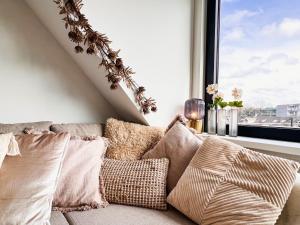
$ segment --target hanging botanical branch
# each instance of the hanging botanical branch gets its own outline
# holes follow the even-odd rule
[[[119,83],[122,79],[128,88],[132,90],[134,94],[136,103],[139,105],[141,112],[146,113],[157,111],[156,103],[154,99],[150,98],[146,98],[144,94],[145,88],[137,84],[131,77],[134,73],[130,67],[124,65],[122,58],[119,57],[120,50],[115,51],[110,48],[110,44],[111,42],[106,35],[93,30],[86,17],[80,11],[83,5],[82,0],[54,0],[60,10],[59,14],[64,15],[63,20],[65,23],[65,28],[69,30],[68,36],[70,40],[76,44],[75,49],[75,53],[83,53],[84,51],[88,54],[92,55],[96,55],[102,59],[99,66],[104,67],[107,73],[106,77],[107,77],[111,89],[115,89],[119,87]],[[86,49],[84,49],[86,45]]]

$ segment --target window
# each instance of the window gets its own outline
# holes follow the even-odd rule
[[[232,88],[237,87],[243,90],[244,107],[241,113],[239,121],[239,135],[293,141],[300,141],[300,4],[299,0],[290,0],[288,5],[286,1],[278,0],[217,0],[208,2],[207,40],[206,85],[218,81],[220,91],[224,93],[226,98],[230,98]],[[207,95],[206,101],[211,101]]]

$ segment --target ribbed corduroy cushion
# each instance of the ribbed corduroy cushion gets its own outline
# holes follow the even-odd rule
[[[283,208],[290,193],[296,178],[296,174],[300,165],[296,162],[276,157],[266,155],[249,150],[237,145],[215,137],[209,137],[204,142],[195,155],[175,188],[168,197],[168,202],[197,223],[203,225],[213,224],[218,225],[274,225]]]

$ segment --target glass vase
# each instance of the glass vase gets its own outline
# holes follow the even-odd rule
[[[233,137],[237,137],[238,133],[238,108],[234,107],[233,106],[230,110],[229,121],[229,136]]]
[[[226,134],[226,110],[224,109],[218,109],[217,114],[217,134],[221,136],[225,136]]]
[[[208,125],[207,130],[208,134],[216,134],[216,110],[214,109],[209,109],[208,112]]]

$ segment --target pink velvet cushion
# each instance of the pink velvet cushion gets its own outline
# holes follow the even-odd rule
[[[83,140],[79,137],[72,137],[67,148],[63,164],[62,170],[57,189],[55,193],[53,202],[54,210],[59,210],[64,212],[76,210],[87,210],[93,208],[103,207],[107,205],[104,196],[101,195],[100,191],[99,176],[102,163],[107,146],[107,142],[105,138],[98,137],[94,140]]]
[[[175,187],[178,181],[183,173],[190,162],[195,153],[202,143],[202,140],[191,132],[191,130],[179,122],[176,122],[168,131],[165,135],[154,148],[148,151],[143,157],[143,159],[147,159],[156,158],[156,159],[163,158],[168,158],[170,163],[169,168],[167,180],[167,188],[169,192]]]
[[[35,224],[40,225],[50,224],[49,222],[51,211],[51,205],[61,168],[63,158],[66,146],[71,136],[65,133],[59,134],[29,135],[16,136],[16,139],[20,148],[21,156],[8,156],[4,159],[3,164],[0,170],[0,224],[7,225]]]

